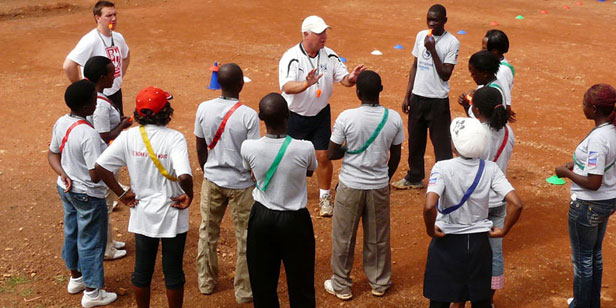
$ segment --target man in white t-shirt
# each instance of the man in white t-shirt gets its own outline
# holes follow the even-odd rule
[[[242,144],[241,151],[244,166],[252,171],[257,183],[257,188],[253,190],[254,203],[248,225],[247,258],[254,301],[254,307],[279,307],[277,289],[281,260],[284,264],[291,307],[316,307],[314,282],[315,240],[310,214],[306,208],[307,199],[306,176],[311,176],[317,165],[313,144],[308,141],[294,139],[286,134],[289,111],[287,103],[279,93],[270,93],[259,102],[259,118],[266,123],[267,134],[259,140],[247,140]]]
[[[170,307],[181,307],[183,302],[185,275],[183,269],[184,248],[189,227],[189,214],[188,210],[193,198],[193,181],[186,141],[182,133],[167,127],[174,110],[168,100],[173,97],[163,90],[155,87],[147,87],[139,92],[136,99],[135,120],[140,126],[129,129],[118,136],[115,140],[96,161],[96,172],[121,201],[130,207],[130,215],[128,231],[135,234],[135,244],[136,248],[135,265],[131,280],[134,287],[135,298],[139,306],[150,301],[150,287],[160,243],[162,247],[162,264],[168,302]],[[126,166],[130,177],[131,189],[125,190],[120,186],[113,174],[122,166]]]
[[[79,76],[83,74],[83,68],[87,60],[94,56],[104,56],[110,58],[115,68],[114,74],[115,78],[112,87],[104,90],[104,94],[113,102],[120,112],[121,117],[124,115],[123,108],[121,87],[123,78],[128,68],[130,61],[130,56],[129,49],[124,38],[120,33],[113,31],[117,26],[117,13],[114,3],[109,1],[98,1],[93,8],[94,17],[97,27],[84,35],[75,47],[68,55],[63,63],[63,68],[70,82],[74,82],[82,78]]]
[[[333,160],[344,158],[339,177],[339,185],[336,191],[332,231],[332,252],[331,263],[333,274],[324,284],[325,290],[343,300],[352,298],[351,286],[351,275],[357,228],[361,218],[364,232],[363,252],[363,267],[374,296],[383,296],[391,284],[390,209],[390,192],[389,183],[399,164],[401,153],[401,145],[404,140],[403,121],[396,111],[385,108],[379,104],[379,94],[383,89],[379,75],[372,71],[362,71],[357,78],[357,95],[361,102],[360,107],[343,111],[335,121],[334,130],[329,143],[328,157]]]
[[[200,225],[197,264],[199,289],[202,294],[212,294],[217,283],[219,270],[217,255],[217,246],[220,233],[220,224],[228,205],[234,222],[237,247],[237,258],[234,281],[235,295],[237,303],[244,303],[252,300],[252,294],[246,262],[246,232],[250,210],[254,202],[252,195],[254,183],[249,170],[244,167],[240,154],[241,144],[248,139],[258,139],[260,135],[257,114],[254,110],[240,103],[239,96],[244,83],[242,70],[237,64],[229,63],[221,66],[218,72],[218,79],[222,92],[221,97],[200,103],[196,115],[194,133],[196,137],[196,144],[199,163],[204,173],[204,178],[202,186],[200,207],[202,220]]]
[[[452,158],[452,154],[450,142],[449,127],[451,119],[449,101],[449,81],[458,58],[459,46],[459,41],[444,28],[447,21],[446,9],[440,3],[429,8],[427,15],[427,23],[429,30],[423,30],[417,34],[413,51],[414,61],[410,71],[407,91],[402,106],[402,111],[408,115],[409,170],[404,178],[391,184],[397,189],[424,188],[422,181],[425,176],[424,156],[426,147],[428,129],[434,149],[436,161]]]
[[[503,237],[509,232],[519,217],[522,210],[522,203],[496,163],[479,159],[485,151],[489,133],[479,120],[472,118],[457,118],[452,121],[450,129],[454,150],[458,157],[451,159],[437,162],[432,169],[426,196],[426,202],[423,213],[427,234],[433,238],[429,247],[425,273],[423,293],[430,301],[430,307],[449,308],[451,302],[471,301],[474,307],[490,307],[491,299],[492,251],[487,237]],[[503,228],[494,227],[488,217],[490,193],[495,193],[508,202],[507,214]]]
[[[80,80],[70,85],[65,92],[65,101],[71,112],[58,119],[53,128],[53,134],[49,148],[48,159],[53,170],[59,175],[57,181],[57,190],[63,205],[64,240],[62,254],[66,267],[72,272],[66,290],[72,294],[83,293],[81,303],[83,307],[92,307],[110,304],[117,299],[117,294],[104,291],[104,269],[103,265],[108,219],[105,198],[106,188],[95,172],[95,162],[103,150],[103,142],[86,117],[91,115],[96,107],[96,92],[94,84],[86,80]]]
[[[325,217],[332,216],[333,212],[330,191],[333,168],[331,161],[327,157],[328,142],[331,134],[331,113],[329,103],[329,99],[332,94],[334,83],[339,83],[344,86],[349,87],[354,86],[357,75],[364,69],[363,65],[356,66],[350,74],[335,52],[325,46],[327,35],[326,30],[331,27],[325,23],[323,19],[317,16],[310,16],[304,19],[301,30],[303,35],[302,41],[285,52],[279,63],[279,86],[291,112],[288,125],[288,134],[296,139],[308,140],[313,143],[319,165],[316,171],[320,190],[320,215]]]

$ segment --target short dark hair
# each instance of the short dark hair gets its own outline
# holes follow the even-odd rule
[[[268,94],[261,99],[259,103],[259,118],[264,121],[267,127],[276,128],[280,128],[284,123],[284,119],[288,118],[289,114],[288,104],[282,95],[275,92],[273,92]]]
[[[483,72],[487,72],[495,76],[498,71],[500,66],[500,61],[495,55],[490,52],[486,50],[481,51],[477,52],[472,55],[469,60],[469,64],[473,66],[476,69]]]
[[[67,87],[64,97],[66,105],[73,111],[80,111],[86,106],[97,101],[95,100],[96,94],[95,87],[93,83],[87,80],[83,79],[73,83]]]
[[[496,49],[500,54],[504,54],[508,52],[509,46],[509,41],[507,35],[503,31],[495,29],[487,31],[486,35],[483,37],[487,38],[487,50],[490,51]]]
[[[144,115],[139,114],[137,110],[134,111],[134,118],[139,124],[144,125],[150,124],[160,126],[165,126],[171,121],[171,117],[173,114],[174,110],[171,106],[169,102],[157,113],[155,115],[152,110],[148,109],[143,109],[141,110]]]
[[[383,88],[380,76],[376,72],[369,70],[365,70],[359,74],[356,80],[356,86],[360,96],[362,99],[371,100],[378,100],[379,95]]]
[[[102,56],[93,56],[87,61],[84,67],[84,77],[96,84],[102,76],[104,76],[109,73],[107,69],[108,64],[112,63],[110,59],[106,57]]]
[[[487,122],[490,127],[496,130],[499,130],[505,126],[508,121],[509,114],[505,107],[502,104],[502,96],[500,91],[495,88],[487,86],[484,86],[475,92],[472,99],[474,105],[488,120]]]
[[[115,7],[115,5],[113,2],[109,1],[99,1],[94,5],[93,10],[93,14],[96,16],[101,16],[102,12],[102,9],[105,7]]]
[[[435,12],[441,14],[442,17],[447,17],[447,13],[446,9],[443,5],[439,4],[435,4],[431,6],[428,11],[431,12],[429,11]]]

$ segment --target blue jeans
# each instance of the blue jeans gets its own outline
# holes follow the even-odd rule
[[[104,274],[103,261],[106,242],[108,218],[106,203],[105,198],[96,198],[84,194],[69,192],[64,194],[64,189],[58,186],[57,189],[64,208],[64,240],[62,256],[68,269],[82,272],[86,286],[90,288],[104,288]]]
[[[595,201],[587,201],[578,199],[571,201],[568,217],[569,233],[572,252],[572,258],[574,277],[573,289],[574,295],[574,299],[569,308],[593,308],[600,307],[600,300],[603,264],[602,255],[602,243],[605,233],[609,217],[616,209],[616,199]]]
[[[502,238],[488,238],[492,249],[493,256],[492,263],[492,276],[496,277],[504,275],[504,260],[502,246]],[[488,219],[492,221],[494,227],[503,228],[505,219],[507,212],[507,208],[505,204],[501,206],[492,208],[489,209],[489,214]]]

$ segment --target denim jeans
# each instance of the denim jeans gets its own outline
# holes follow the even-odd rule
[[[492,249],[493,256],[492,267],[492,276],[495,277],[504,275],[504,262],[502,246],[502,238],[488,238]],[[507,213],[507,208],[505,204],[501,206],[492,208],[489,209],[489,214],[488,219],[493,222],[493,226],[502,229],[504,225],[505,218]]]
[[[602,255],[602,243],[605,233],[609,217],[616,209],[616,199],[596,201],[587,201],[578,199],[571,201],[568,217],[569,233],[572,252],[572,258],[574,277],[573,287],[574,299],[569,308],[595,308],[600,307],[600,302],[603,264]]]
[[[100,288],[104,287],[104,276],[103,261],[106,242],[108,217],[106,203],[105,199],[92,197],[85,194],[68,192],[64,194],[64,189],[58,186],[57,189],[64,208],[64,240],[62,256],[68,269],[82,272],[86,286],[90,288]]]

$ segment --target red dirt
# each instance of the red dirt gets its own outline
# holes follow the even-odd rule
[[[496,295],[496,307],[564,307],[566,298],[572,296],[572,270],[567,229],[568,186],[550,186],[543,180],[552,174],[554,167],[570,159],[573,149],[592,127],[581,112],[581,98],[587,87],[600,82],[616,84],[610,50],[616,50],[616,41],[609,38],[616,13],[614,2],[585,1],[581,7],[570,1],[510,1],[503,1],[443,1],[448,10],[448,31],[464,30],[469,34],[457,36],[461,43],[460,58],[451,80],[452,116],[463,115],[454,98],[474,86],[467,69],[468,57],[480,48],[481,38],[496,20],[511,39],[511,51],[506,55],[517,71],[512,103],[519,119],[513,126],[517,140],[508,175],[525,205],[523,217],[504,241],[507,287]],[[307,9],[292,1],[118,0],[119,28],[131,48],[131,64],[124,82],[125,111],[131,111],[137,90],[152,84],[169,90],[174,94],[175,117],[170,126],[184,133],[189,143],[196,192],[200,190],[201,176],[191,135],[197,104],[220,94],[206,89],[210,75],[208,69],[214,61],[238,63],[253,81],[245,85],[242,102],[254,108],[262,96],[278,89],[278,61],[285,50],[301,40],[300,25],[303,17],[317,13],[331,25],[327,45],[349,60],[349,67],[362,63],[383,76],[382,104],[399,110],[406,87],[415,33],[425,27],[425,13],[432,3],[425,1],[311,1]],[[0,206],[2,251],[0,255],[0,307],[76,307],[81,297],[68,295],[65,290],[68,273],[61,258],[62,234],[62,208],[55,189],[55,177],[45,158],[54,121],[67,111],[62,98],[68,82],[61,68],[63,60],[82,35],[94,27],[90,7],[94,1],[9,0],[0,2],[0,44],[3,50],[0,61],[3,96],[0,113],[3,134],[0,140],[0,193],[4,196]],[[356,281],[351,302],[341,302],[324,291],[321,283],[330,276],[331,220],[318,218],[316,179],[309,179],[309,202],[317,238],[316,283],[318,307],[427,307],[427,301],[422,295],[422,281],[429,238],[424,231],[422,213],[425,191],[393,191],[392,197],[393,288],[382,298],[373,297],[361,269],[361,239],[352,275]],[[195,262],[200,218],[198,196],[190,209],[191,219],[184,264],[186,278],[185,307],[235,307],[232,283],[235,255],[233,228],[230,218],[224,220],[220,243],[221,279],[214,295],[202,296],[196,286]],[[123,207],[111,215],[117,238],[127,241],[128,258],[105,263],[106,285],[109,290],[128,289],[128,294],[119,298],[114,307],[136,307],[130,288],[130,276],[134,260],[134,239],[127,231],[128,209]],[[616,308],[616,279],[614,229],[610,225],[604,243],[604,273],[603,306]],[[336,86],[331,102],[334,119],[342,110],[359,105],[353,89]],[[154,276],[152,302],[153,307],[166,306],[160,264]],[[282,307],[289,307],[283,277],[279,286]],[[426,156],[427,168],[431,168],[434,158],[430,148]],[[403,160],[395,178],[401,177],[408,167]],[[383,51],[383,56],[369,55],[374,48]],[[392,49],[395,44],[404,44],[405,50]],[[526,16],[524,20],[514,19],[518,15]]]

